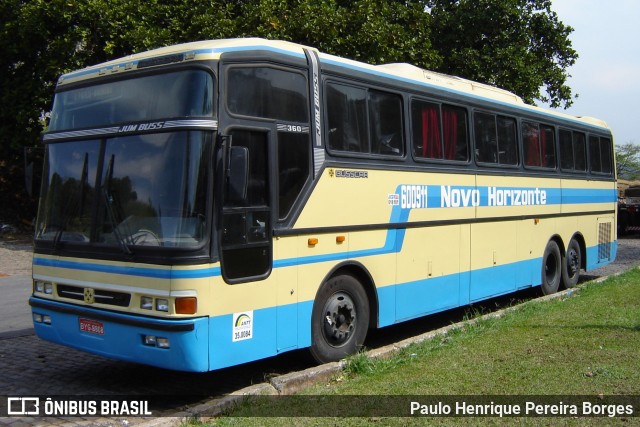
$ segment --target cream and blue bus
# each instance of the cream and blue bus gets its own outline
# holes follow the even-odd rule
[[[50,124],[43,137],[46,153],[34,248],[32,309],[35,331],[44,340],[115,359],[186,371],[211,371],[307,347],[320,364],[345,357],[361,348],[368,331],[538,285],[546,295],[575,285],[581,273],[611,263],[616,255],[616,189],[612,134],[604,121],[575,117],[525,104],[518,96],[498,88],[404,64],[370,65],[334,56],[294,43],[248,38],[188,43],[141,53],[63,75],[57,83]]]

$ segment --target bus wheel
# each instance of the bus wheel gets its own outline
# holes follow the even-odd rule
[[[575,286],[579,279],[581,267],[581,248],[579,243],[574,239],[572,239],[569,244],[562,265],[562,283],[564,288],[571,288]]]
[[[358,351],[362,345],[367,333],[370,313],[367,296],[361,284],[354,278],[348,275],[339,275],[328,280],[322,287],[318,293],[313,307],[311,328],[312,336],[311,354],[318,363],[323,363],[339,360]]]
[[[542,263],[542,292],[547,295],[557,292],[561,281],[562,260],[559,248],[556,242],[551,240],[547,244],[544,253]]]

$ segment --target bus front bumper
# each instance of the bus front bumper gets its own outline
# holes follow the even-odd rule
[[[124,361],[145,364],[162,368],[184,371],[204,372],[209,370],[209,341],[209,322],[207,317],[184,319],[165,319],[131,315],[42,299],[32,296],[29,301],[32,310],[36,335],[41,339],[98,355]]]

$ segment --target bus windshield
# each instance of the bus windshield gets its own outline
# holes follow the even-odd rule
[[[194,248],[203,245],[206,239],[207,197],[207,158],[212,133],[197,131],[179,131],[57,143],[47,145],[42,193],[35,239],[53,242],[54,247],[62,242],[111,246],[117,246],[127,253],[137,246],[147,246],[181,248]]]

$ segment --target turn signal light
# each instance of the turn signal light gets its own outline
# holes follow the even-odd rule
[[[177,297],[175,300],[175,310],[176,314],[195,314],[197,311],[197,297]]]

